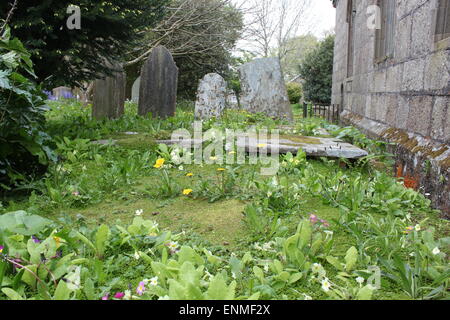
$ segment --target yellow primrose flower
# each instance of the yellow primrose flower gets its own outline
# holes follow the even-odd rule
[[[183,190],[183,195],[189,195],[194,191],[191,189],[187,189]]]
[[[219,168],[216,170],[222,172],[225,171],[227,170],[224,168]]]
[[[161,158],[157,160],[154,166],[154,168],[160,169],[158,168],[160,168],[164,165],[165,161],[165,159]]]
[[[216,157],[210,157],[210,160],[215,161],[219,158]]]
[[[54,236],[53,239],[55,240],[57,248],[59,248],[61,245],[61,238]]]
[[[191,177],[195,174],[191,173],[186,174],[187,177]]]
[[[267,144],[258,144],[257,147],[259,148],[263,148],[267,147]]]

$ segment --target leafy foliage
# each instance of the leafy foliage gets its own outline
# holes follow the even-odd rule
[[[318,103],[330,104],[331,100],[332,75],[333,67],[334,42],[335,36],[329,36],[320,42],[316,48],[307,54],[300,66],[300,72],[302,77],[305,81],[303,88],[306,102],[307,101]]]
[[[67,8],[74,3],[69,0],[20,0],[11,22],[13,35],[22,40],[24,44],[33,54],[36,74],[40,82],[45,81],[46,85],[52,88],[60,85],[77,86],[82,82],[99,78],[106,74],[110,74],[111,70],[106,66],[104,59],[123,61],[129,51],[133,50],[136,43],[142,36],[142,31],[147,30],[153,26],[155,22],[162,18],[165,12],[166,0],[142,0],[130,1],[126,0],[100,1],[84,0],[75,2],[81,10],[81,29],[69,30],[65,24],[71,14],[67,14]],[[1,1],[0,6],[0,15],[5,17],[10,7],[8,1]]]
[[[11,39],[10,30],[8,27],[0,39],[0,147],[0,187],[6,188],[18,180],[22,180],[28,175],[38,170],[38,164],[45,165],[51,160],[55,160],[54,155],[47,145],[50,138],[44,133],[43,128],[45,120],[44,113],[47,109],[45,102],[45,95],[42,91],[41,87],[36,85],[31,79],[35,78],[32,61],[29,53],[18,39]]]
[[[291,104],[298,104],[302,96],[302,87],[300,84],[293,82],[287,84],[287,89],[289,100]]]
[[[187,104],[177,111],[176,117],[164,120],[134,116],[135,104],[127,104],[126,115],[120,120],[94,122],[88,118],[89,110],[73,102],[54,102],[47,116],[61,162],[51,165],[48,174],[29,187],[35,190],[27,201],[4,203],[0,210],[0,259],[0,299],[127,299],[294,299],[448,299],[449,272],[448,259],[448,222],[439,220],[429,206],[431,202],[384,171],[368,170],[356,163],[349,168],[340,167],[337,160],[307,158],[304,152],[280,156],[280,170],[272,177],[259,176],[259,165],[179,165],[179,157],[192,156],[186,149],[155,144],[154,139],[179,126],[191,131],[192,109]],[[325,126],[335,135],[364,146],[377,154],[383,146],[369,139],[353,128],[337,128],[317,119],[299,120],[292,133],[307,132],[314,135],[319,127]],[[278,123],[263,116],[229,110],[219,122],[212,120],[204,122],[204,129],[277,127]],[[229,225],[243,233],[230,234],[227,239],[236,242],[224,244],[222,237],[209,242],[204,239]],[[236,217],[222,212],[211,221],[212,206],[205,200],[224,201],[226,211],[236,210]],[[116,144],[96,145],[90,139],[117,139]],[[193,216],[206,222],[199,227],[190,224]],[[135,137],[122,134],[130,129],[142,132]],[[55,216],[60,211],[77,212],[66,216]],[[228,216],[234,220],[227,225]],[[239,203],[229,206],[227,201]],[[79,124],[75,129],[69,123]],[[177,201],[180,206],[170,206]]]

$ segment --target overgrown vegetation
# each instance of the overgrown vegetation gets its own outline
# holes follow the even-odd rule
[[[334,43],[335,37],[334,35],[330,35],[320,42],[318,46],[309,52],[300,65],[300,73],[305,82],[304,83],[303,88],[305,100],[310,102],[327,104],[331,103],[331,96],[334,49]]]
[[[53,138],[60,161],[51,165],[45,177],[22,184],[32,195],[22,198],[14,197],[4,198],[0,207],[0,299],[297,299],[448,299],[450,269],[448,264],[449,222],[438,219],[438,213],[430,209],[430,201],[415,191],[406,188],[390,174],[389,155],[385,153],[383,143],[368,139],[353,127],[341,128],[317,119],[298,120],[293,129],[282,133],[292,135],[317,135],[319,128],[326,128],[332,134],[370,150],[373,155],[344,167],[339,159],[310,159],[302,152],[280,156],[280,170],[274,177],[259,176],[260,165],[185,165],[178,162],[181,157],[190,156],[188,150],[156,144],[154,140],[169,137],[172,130],[180,128],[192,129],[192,104],[180,103],[176,117],[165,120],[148,119],[136,116],[136,105],[128,103],[123,119],[97,122],[89,118],[90,110],[75,101],[51,102],[47,128]],[[228,111],[219,123],[213,120],[203,122],[204,129],[247,128],[254,125],[258,128],[274,128],[282,124],[266,117],[239,111]],[[112,141],[103,145],[91,143],[99,139]],[[385,166],[374,166],[374,161]]]
[[[21,42],[15,38],[11,38],[10,30],[7,26],[0,39],[0,190],[9,189],[19,181],[22,181],[40,171],[40,167],[48,164],[49,160],[56,160],[55,156],[48,146],[50,138],[44,131],[45,121],[44,113],[47,109],[45,101],[46,96],[34,81],[36,77],[33,70],[33,65],[30,55]]]

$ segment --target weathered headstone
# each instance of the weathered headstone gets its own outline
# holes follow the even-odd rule
[[[63,98],[65,99],[69,99],[74,97],[73,93],[71,88],[65,87],[61,86],[63,87],[58,87],[53,89],[52,92],[53,97],[57,100],[59,100]]]
[[[140,86],[140,77],[138,77],[133,84],[132,89],[132,101],[137,103],[139,102]]]
[[[226,108],[229,109],[235,109],[235,110],[239,109],[239,102],[236,93],[232,90],[227,90],[226,101]]]
[[[139,103],[138,114],[144,116],[151,112],[153,117],[165,118],[170,117],[175,115],[178,79],[178,69],[169,51],[163,46],[155,47],[148,59],[143,66],[141,72]]]
[[[92,112],[93,119],[116,119],[122,116],[124,112],[126,81],[126,76],[121,65],[117,65],[113,68],[117,71],[110,77],[96,80],[94,84],[94,94]]]
[[[215,73],[211,73],[206,75],[200,82],[197,93],[197,97],[195,107],[195,119],[201,119],[220,118],[222,114],[226,107],[227,86],[226,82],[223,77]]]
[[[270,117],[281,119],[293,120],[293,115],[291,106],[289,100],[285,83],[281,69],[279,58],[264,58],[257,59],[252,62],[245,64],[239,68],[239,72],[241,81],[241,95],[240,102],[243,109],[253,113],[263,113]]]

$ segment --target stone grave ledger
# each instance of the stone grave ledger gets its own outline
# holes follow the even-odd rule
[[[163,46],[158,46],[152,50],[152,52],[143,66],[141,71],[139,97],[139,103],[138,112],[140,116],[145,116],[151,113],[154,118],[166,118],[175,116],[178,79],[178,69],[170,52]]]
[[[220,118],[226,107],[227,87],[226,81],[218,74],[214,73],[210,73],[205,76],[200,82],[197,93],[197,97],[195,107],[195,119],[202,119],[206,120],[214,117],[216,118]]]
[[[99,79],[94,82],[94,93],[92,113],[93,118],[100,120],[101,119],[116,119],[121,117],[124,113],[124,108],[126,93],[126,75],[121,65],[115,65],[114,69],[119,70],[113,73],[113,76],[103,79]]]
[[[287,136],[281,135],[278,141],[262,141],[255,135],[244,135],[237,135],[236,146],[241,149],[250,154],[261,153],[270,154],[275,153],[284,154],[291,153],[295,155],[302,149],[308,156],[317,157],[341,158],[352,159],[358,159],[367,156],[368,152],[355,146],[336,138],[307,137],[301,136]],[[175,140],[165,140],[157,141],[157,143],[169,145],[178,145],[187,148],[202,148],[204,141],[201,139],[185,139],[181,141]]]
[[[140,102],[139,101],[140,87],[140,77],[138,77],[133,84],[132,89],[132,98],[131,100],[136,103]]]
[[[280,62],[278,58],[261,58],[245,64],[239,68],[239,73],[241,81],[241,95],[240,100],[241,108],[253,113],[263,113],[270,117],[280,119],[285,119],[289,121],[293,121],[293,114],[281,68]]]

